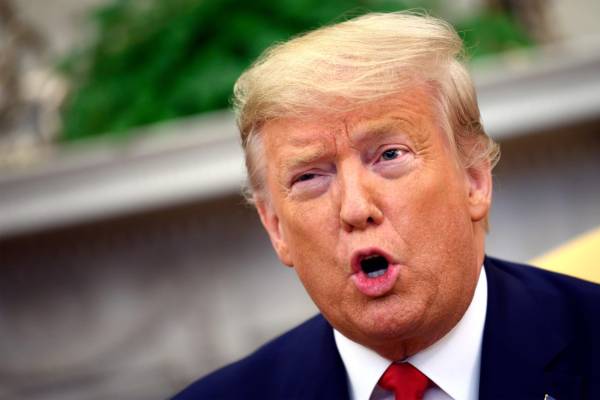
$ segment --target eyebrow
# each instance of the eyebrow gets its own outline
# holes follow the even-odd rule
[[[319,144],[314,145],[301,147],[301,150],[292,152],[287,158],[283,160],[282,164],[283,170],[288,171],[307,165],[311,164],[319,160],[324,158],[327,154],[327,150],[326,146]]]
[[[409,137],[414,137],[414,134],[410,134],[415,131],[415,124],[407,118],[397,117],[389,117],[383,120],[370,121],[361,126],[360,125],[349,134],[352,141],[358,143],[376,139],[378,138],[395,135],[399,134],[399,133],[407,135]]]

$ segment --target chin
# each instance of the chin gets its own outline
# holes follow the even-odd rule
[[[387,299],[380,299],[378,300],[371,300],[357,316],[347,318],[344,330],[340,329],[343,334],[345,330],[349,331],[350,338],[369,347],[373,347],[373,344],[382,345],[400,341],[410,340],[420,329],[423,324],[425,309],[418,304],[412,305],[394,303]],[[347,326],[349,321],[351,321],[351,325]]]

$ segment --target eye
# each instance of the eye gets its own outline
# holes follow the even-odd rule
[[[302,190],[300,191],[313,190],[327,184],[331,176],[335,169],[335,166],[331,165],[319,164],[321,165],[313,165],[305,169],[298,171],[295,173],[291,172],[290,178],[287,181],[287,187],[294,189],[295,191]]]
[[[314,173],[306,173],[302,174],[295,178],[293,183],[307,181],[315,178],[316,174]]]
[[[293,178],[289,187],[289,193],[292,198],[299,200],[307,200],[318,196],[326,191],[331,181],[331,173],[320,169],[316,170],[313,170],[300,173]]]
[[[383,177],[392,179],[401,177],[412,170],[415,166],[415,154],[410,148],[401,144],[393,144],[391,143],[386,146],[382,146],[376,151],[377,156],[371,161],[372,168]]]
[[[388,161],[393,160],[401,156],[404,151],[403,149],[399,148],[391,148],[386,150],[381,153],[381,159],[384,161]]]

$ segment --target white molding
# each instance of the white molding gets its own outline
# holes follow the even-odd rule
[[[149,134],[139,135],[125,143],[95,142],[94,146],[74,145],[59,149],[46,149],[40,162],[26,169],[14,172],[5,171],[0,176],[0,237],[56,227],[188,202],[201,201],[237,193],[245,177],[243,160],[232,115],[228,112],[219,112],[152,127]],[[595,44],[585,52],[566,53],[551,50],[537,52],[534,64],[515,57],[488,72],[483,66],[474,74],[484,125],[490,135],[500,141],[510,137],[535,133],[555,126],[566,126],[600,116],[600,52]]]
[[[82,144],[54,150],[37,165],[16,173],[3,175],[0,179],[0,237],[115,216],[187,202],[201,201],[238,192],[245,177],[242,152],[238,142],[236,129],[230,114],[221,112],[211,115],[154,127],[151,134],[137,137],[126,143],[103,142],[90,147]]]
[[[474,76],[483,123],[488,133],[497,140],[541,132],[554,127],[568,126],[583,121],[594,119],[600,117],[600,37],[583,41],[559,44],[527,52],[516,52],[491,60],[493,67],[487,69],[479,63],[479,69],[475,71]]]

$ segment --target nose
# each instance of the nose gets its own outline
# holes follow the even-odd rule
[[[343,229],[348,232],[367,229],[370,226],[375,226],[381,224],[383,220],[383,213],[374,200],[376,193],[368,176],[368,172],[359,167],[358,168],[348,169],[339,174],[340,184],[340,218]]]

